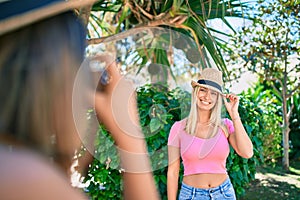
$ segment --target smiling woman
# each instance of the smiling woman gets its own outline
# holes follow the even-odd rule
[[[233,94],[222,94],[222,88],[223,84],[222,77],[222,73],[216,69],[206,68],[201,73],[199,80],[190,82],[193,88],[192,95],[191,109],[188,117],[180,121],[174,123],[170,131],[168,142],[169,161],[167,185],[168,193],[168,199],[173,200],[177,199],[179,171],[180,167],[180,157],[182,159],[184,170],[184,175],[179,194],[179,200],[187,199],[206,200],[214,199],[219,200],[227,199],[236,200],[235,192],[227,173],[226,164],[226,160],[229,154],[229,145],[231,145],[238,154],[245,158],[250,158],[253,154],[253,146],[240,120],[238,110],[239,100],[237,96]],[[225,106],[232,120],[221,118],[222,101],[224,101]]]

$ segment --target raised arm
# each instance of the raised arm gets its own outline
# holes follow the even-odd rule
[[[251,158],[253,155],[253,145],[243,125],[238,112],[239,101],[239,97],[233,94],[227,94],[223,97],[224,99],[224,103],[227,110],[233,122],[234,129],[234,133],[230,134],[229,137],[229,141],[231,145],[234,149],[241,157],[246,158]],[[229,99],[229,101],[226,100]]]
[[[108,85],[104,87],[103,91],[96,92],[95,97],[95,108],[97,115],[99,121],[104,124],[111,134],[115,141],[120,154],[121,164],[123,170],[124,192],[124,199],[135,200],[147,199],[151,200],[155,200],[159,199],[158,191],[157,191],[152,173],[150,162],[147,151],[146,144],[139,122],[134,88],[132,84],[126,80],[120,75],[116,67],[116,63],[111,61],[106,57],[102,57],[99,59],[103,59],[108,63],[107,73],[111,76],[111,80]]]

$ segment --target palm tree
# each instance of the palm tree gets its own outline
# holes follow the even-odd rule
[[[215,36],[216,34],[227,35],[226,33],[210,28],[207,24],[208,21],[214,19],[221,19],[227,26],[231,27],[225,17],[243,17],[243,8],[247,6],[247,2],[228,0],[150,0],[146,1],[142,0],[99,0],[92,8],[89,20],[89,27],[90,33],[88,42],[91,46],[99,43],[114,44],[119,49],[125,48],[126,50],[119,54],[130,58],[131,64],[124,65],[125,70],[129,70],[133,66],[137,69],[138,74],[146,65],[151,76],[157,75],[164,77],[159,80],[166,80],[166,76],[169,74],[175,77],[179,72],[175,70],[176,62],[175,54],[181,51],[180,73],[189,73],[192,75],[198,72],[203,68],[214,65],[226,73],[226,67],[220,50],[223,46],[224,42],[220,37]]]

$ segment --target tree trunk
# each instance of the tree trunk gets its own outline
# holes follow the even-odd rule
[[[289,131],[290,133],[289,124],[289,115],[287,109],[288,105],[287,104],[288,95],[287,97],[288,90],[287,85],[287,78],[288,80],[287,73],[287,54],[285,54],[285,65],[284,78],[282,90],[283,110],[282,108],[283,124],[283,132],[282,130],[283,137],[283,155],[282,166],[284,170],[289,171]]]
[[[283,141],[283,155],[282,166],[284,170],[289,171],[289,131],[290,133],[289,125],[289,121],[287,111],[287,102],[286,98],[283,98],[283,133],[282,137]]]

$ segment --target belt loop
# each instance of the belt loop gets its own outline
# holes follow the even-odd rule
[[[223,193],[224,191],[224,183],[219,186],[221,192]]]
[[[192,195],[192,200],[193,200],[196,192],[196,188],[194,187],[193,186]]]

